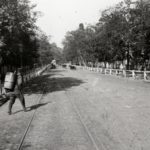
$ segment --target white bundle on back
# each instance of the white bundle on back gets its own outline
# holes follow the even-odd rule
[[[7,89],[12,90],[14,88],[15,80],[15,74],[12,72],[7,72],[5,78],[4,84],[4,88]]]

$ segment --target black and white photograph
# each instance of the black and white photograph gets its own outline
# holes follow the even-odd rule
[[[150,0],[0,0],[0,150],[150,150]]]

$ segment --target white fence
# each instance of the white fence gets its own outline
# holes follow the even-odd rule
[[[149,80],[150,82],[150,71],[145,71],[131,70],[127,70],[115,69],[99,68],[89,67],[85,66],[81,66],[79,67],[78,65],[77,69],[78,67],[82,69],[96,72],[107,75],[113,75],[122,77],[136,79],[140,79],[148,81]]]
[[[49,66],[50,65],[48,65],[38,68],[28,71],[24,74],[23,75],[23,82],[25,83],[29,81],[29,80],[38,76],[42,74]],[[0,80],[0,95],[1,95],[3,91],[2,92],[3,86],[3,85]]]

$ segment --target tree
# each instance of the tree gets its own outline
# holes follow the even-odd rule
[[[67,61],[72,61],[74,63],[86,65],[88,61],[94,60],[94,55],[92,47],[92,42],[94,34],[94,29],[90,26],[89,26],[85,28],[83,24],[79,24],[79,28],[77,30],[71,31],[67,33],[65,39],[63,43],[64,47],[64,49],[63,51]]]
[[[50,43],[50,39],[49,36],[46,35],[46,34],[39,30],[37,41],[38,49],[38,61],[39,65],[43,65],[51,63],[51,62],[54,58],[57,62],[61,62],[62,60],[62,55],[61,51],[62,52],[61,48],[57,47],[58,46],[54,43]]]
[[[36,57],[37,57],[36,47],[35,32],[36,27],[35,23],[36,19],[36,12],[32,11],[35,6],[31,5],[29,1],[27,0],[1,0],[0,3],[0,21],[1,19],[0,26],[0,36],[4,43],[0,50],[0,53],[4,61],[5,66],[6,65],[16,66],[24,66],[28,65],[32,66]]]
[[[126,69],[132,69],[130,68],[136,69],[140,65],[145,66],[147,61],[150,60],[150,5],[147,1],[137,0],[133,4],[131,0],[125,0],[124,2],[120,2],[115,6],[107,9],[103,11],[101,16],[99,20],[96,25],[84,27],[83,24],[79,24],[79,28],[77,30],[71,31],[67,33],[64,42],[64,54],[68,62],[69,61],[74,61],[87,64],[89,61],[93,63],[97,61],[104,62],[109,62],[111,63],[117,61],[122,61],[127,60],[127,64]]]

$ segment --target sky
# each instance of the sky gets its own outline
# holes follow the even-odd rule
[[[101,12],[107,8],[111,6],[113,6],[121,1],[122,0],[31,0],[32,5],[33,4],[37,4],[37,7],[34,9],[42,12],[42,16],[38,19],[36,24],[43,30],[46,34],[51,36],[50,42],[54,42],[58,45],[56,46],[62,47],[62,41],[65,37],[66,32],[70,31],[75,30],[77,29],[80,23],[83,23],[85,26],[89,24],[93,24],[97,23],[100,17]]]

